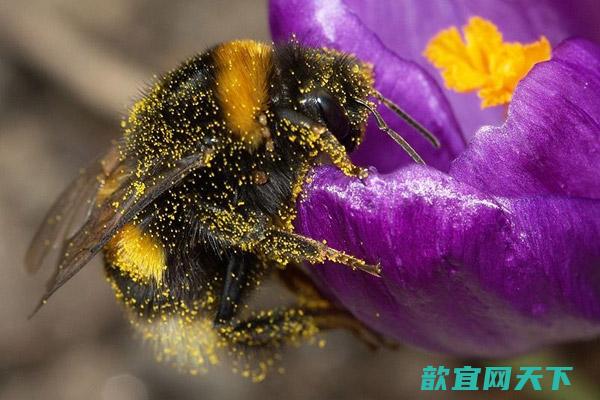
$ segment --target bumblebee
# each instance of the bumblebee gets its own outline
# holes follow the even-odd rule
[[[330,261],[379,277],[377,260],[363,260],[293,232],[294,209],[309,170],[320,163],[331,162],[348,176],[364,178],[367,171],[352,164],[348,155],[361,142],[369,114],[373,114],[379,127],[397,141],[419,163],[422,158],[379,116],[372,98],[388,106],[437,146],[434,136],[375,90],[371,67],[350,55],[327,49],[304,47],[294,41],[276,46],[245,40],[220,44],[192,58],[157,80],[133,106],[129,115],[122,123],[123,135],[108,152],[80,174],[53,205],[26,254],[26,268],[36,272],[55,252],[59,261],[39,306],[101,251],[104,255],[106,276],[137,330],[156,348],[157,357],[198,373],[218,362],[223,351],[234,356],[234,367],[244,375],[260,381],[273,363],[273,357],[263,357],[253,364],[247,355],[312,338],[321,329],[348,328],[374,347],[386,341],[323,296],[301,267],[302,263],[317,264]],[[249,298],[263,279],[277,275],[299,300],[293,305],[265,310],[250,310]]]

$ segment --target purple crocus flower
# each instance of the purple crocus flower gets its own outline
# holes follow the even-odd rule
[[[433,79],[415,63],[401,59],[388,48],[348,6],[340,1],[272,1],[271,6],[272,31],[276,40],[287,39],[293,32],[301,40],[350,52],[375,65],[376,87],[440,136],[445,146],[437,152],[425,146],[418,148],[430,166],[415,166],[371,126],[355,161],[374,167],[365,183],[347,177],[332,167],[318,167],[299,207],[298,231],[371,262],[381,262],[384,277],[379,279],[334,265],[312,268],[315,279],[342,305],[373,329],[400,341],[436,351],[475,356],[506,356],[552,342],[593,337],[600,333],[600,98],[600,47],[583,39],[568,40],[554,49],[551,61],[536,65],[517,87],[503,125],[479,129],[466,149],[450,105]],[[389,114],[385,118],[415,144],[418,138]]]
[[[553,46],[572,36],[578,36],[594,40],[600,39],[600,9],[594,0],[538,0],[534,1],[526,0],[449,0],[445,1],[427,0],[389,0],[367,1],[363,0],[299,1],[277,1],[271,1],[271,23],[273,34],[276,39],[283,37],[292,30],[305,39],[313,40],[309,37],[319,31],[331,34],[338,16],[347,13],[353,14],[362,26],[378,39],[387,49],[404,58],[416,62],[431,74],[443,88],[443,84],[437,72],[427,61],[422,54],[427,43],[437,32],[450,26],[463,26],[471,16],[480,16],[494,22],[504,34],[508,41],[532,42],[544,34]],[[443,89],[466,137],[470,138],[479,127],[485,124],[499,124],[504,120],[505,114],[504,106],[480,110],[480,100],[475,96],[466,96]],[[347,31],[343,35],[354,37],[351,30],[341,29]],[[314,39],[314,43],[321,43],[322,38]],[[337,39],[343,33],[337,30]]]
[[[375,33],[386,46],[402,57],[416,62],[423,67],[444,87],[438,73],[422,55],[428,41],[439,31],[450,26],[463,26],[471,16],[479,16],[494,22],[504,34],[506,40],[527,43],[537,40],[541,35],[545,35],[553,46],[570,37],[577,36],[595,40],[600,38],[600,9],[594,0],[577,0],[573,1],[555,0],[483,0],[451,0],[447,1],[425,0],[385,0],[376,2],[360,0],[343,0],[344,4],[357,15],[364,24]],[[501,124],[505,117],[505,107],[497,107],[481,110],[479,99],[475,96],[466,96],[444,89],[444,93],[449,101],[465,135],[470,138],[479,127],[485,124]]]

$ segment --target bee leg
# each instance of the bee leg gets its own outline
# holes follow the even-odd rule
[[[353,269],[359,269],[376,276],[380,277],[380,266],[371,264],[338,250],[331,248],[320,242],[291,232],[269,226],[265,221],[248,219],[235,212],[220,210],[216,212],[211,209],[202,216],[207,220],[206,225],[210,226],[211,221],[218,221],[220,225],[212,229],[215,235],[222,237],[226,240],[231,240],[231,244],[249,250],[254,253],[263,254],[272,260],[282,264],[308,262],[314,264],[320,264],[326,261],[330,261],[347,266]],[[238,234],[242,232],[241,238],[229,239],[229,235],[234,236]]]
[[[347,266],[353,269],[358,269],[375,276],[379,277],[381,272],[381,268],[379,264],[374,265],[347,254],[342,251],[334,249],[321,242],[290,232],[285,231],[278,229],[270,228],[265,234],[265,238],[257,244],[260,251],[267,255],[272,259],[285,264],[292,262],[298,263],[307,262],[313,264],[321,264],[326,261],[329,261]]]
[[[210,210],[203,216],[207,220],[206,225],[210,226],[211,221],[216,221],[220,224],[212,229],[215,235],[231,240],[232,244],[242,248],[251,249],[252,252],[266,255],[269,259],[282,264],[308,262],[314,264],[320,264],[326,261],[330,261],[347,266],[353,269],[358,269],[379,277],[381,270],[380,265],[374,265],[330,247],[323,243],[288,231],[270,226],[263,220],[254,220],[246,218],[235,212],[221,210],[217,212]],[[240,236],[239,232],[242,232],[241,238],[229,239],[229,235],[234,236]]]
[[[287,109],[279,109],[275,112],[281,119],[309,129],[312,134],[306,136],[307,145],[316,147],[319,151],[328,155],[332,163],[348,176],[357,177],[363,179],[367,177],[368,173],[366,169],[354,165],[349,158],[346,148],[343,145],[327,127],[310,119],[306,116],[298,112]],[[317,99],[315,98],[323,95],[323,93],[313,93],[304,98],[305,105],[311,107],[320,106],[314,103]],[[338,126],[339,129],[345,129],[342,127]]]
[[[319,134],[318,144],[322,152],[328,155],[332,163],[346,175],[352,177],[356,177],[364,180],[368,175],[368,171],[364,168],[354,165],[350,159],[345,148],[332,133],[322,126],[315,126],[311,129]]]
[[[313,309],[329,309],[333,307],[332,303],[323,296],[313,281],[302,269],[298,264],[292,264],[283,269],[277,269],[277,276],[281,282],[285,285],[288,290],[296,295],[299,305],[302,307]]]
[[[391,341],[380,334],[370,329],[350,314],[338,308],[323,296],[318,288],[310,277],[297,265],[293,265],[283,270],[279,270],[278,275],[288,289],[298,296],[300,306],[305,310],[305,315],[313,315],[317,325],[322,330],[337,329],[345,329],[349,331],[357,338],[372,350],[382,347],[397,349],[397,343]]]
[[[383,347],[392,348],[397,348],[396,344],[366,327],[349,313],[338,309],[325,310],[321,309],[315,310],[303,308],[288,308],[279,310],[259,312],[253,317],[232,326],[221,328],[221,334],[235,344],[250,348],[262,348],[272,346],[277,347],[287,343],[297,344],[304,340],[311,339],[320,331],[335,329],[344,329],[349,331],[373,350]]]
[[[245,292],[250,284],[251,278],[251,271],[258,262],[257,257],[249,253],[235,253],[228,258],[227,263],[222,292],[219,301],[216,315],[214,321],[215,326],[220,326],[229,322],[239,311],[238,307]]]
[[[236,345],[248,348],[260,348],[279,347],[287,343],[299,343],[303,340],[309,339],[313,337],[317,334],[319,330],[315,323],[313,318],[305,315],[304,310],[300,308],[286,308],[282,309],[257,311],[254,315],[247,319],[231,325],[221,327],[219,331],[222,336],[229,342]]]
[[[352,315],[348,312],[337,309],[330,310],[320,310],[313,315],[310,310],[306,311],[306,315],[311,315],[314,320],[317,327],[321,330],[343,329],[348,331],[353,334],[356,338],[360,340],[371,350],[376,350],[382,347],[397,350],[398,344],[366,326]]]

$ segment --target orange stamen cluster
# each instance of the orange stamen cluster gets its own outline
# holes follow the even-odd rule
[[[441,70],[446,87],[460,93],[478,91],[478,95],[482,100],[482,108],[505,104],[509,103],[517,84],[530,70],[537,63],[548,60],[551,55],[551,48],[547,39],[543,35],[538,41],[527,44],[523,44],[516,42],[504,42],[501,33],[493,23],[480,17],[472,17],[463,29],[463,38],[456,27],[451,27],[440,32],[430,40],[424,52],[424,56],[437,68]]]

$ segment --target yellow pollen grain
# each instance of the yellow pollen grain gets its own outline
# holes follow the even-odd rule
[[[477,91],[482,101],[480,107],[485,108],[509,103],[517,84],[531,69],[535,64],[550,59],[551,55],[551,47],[546,37],[542,36],[538,41],[527,44],[523,44],[516,42],[504,42],[502,34],[493,23],[480,17],[472,17],[463,28],[463,38],[456,27],[451,27],[440,32],[429,41],[423,54],[431,64],[440,70],[446,87],[460,93]]]
[[[142,182],[137,182],[137,181],[133,183],[136,198],[137,198],[141,197],[144,193],[146,188],[145,184]]]

